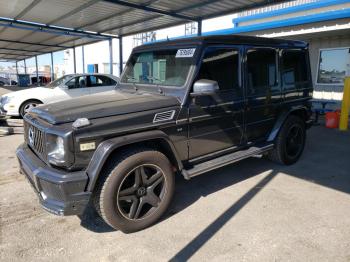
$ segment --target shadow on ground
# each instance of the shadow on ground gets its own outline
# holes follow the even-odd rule
[[[246,206],[274,177],[280,173],[292,176],[346,193],[350,193],[350,177],[348,173],[350,169],[350,162],[348,158],[350,150],[350,132],[340,132],[336,130],[329,130],[322,127],[315,127],[308,132],[308,138],[304,154],[296,165],[288,166],[281,166],[261,158],[251,158],[229,166],[216,170],[193,179],[189,181],[185,181],[182,177],[177,177],[175,196],[168,213],[163,219],[164,220],[180,212],[193,204],[199,199],[207,196],[220,190],[265,172],[267,173],[258,183],[244,194],[239,200],[234,203],[190,242],[175,254],[171,261],[184,261],[190,258],[240,210]],[[81,225],[90,230],[97,233],[102,233],[115,231],[103,222],[103,221],[92,208],[88,208],[81,217]]]
[[[237,201],[233,204],[200,233],[192,239],[189,243],[176,253],[169,261],[186,261],[190,258],[240,210],[277,175],[281,173],[311,182],[349,194],[350,192],[350,175],[349,177],[350,163],[348,158],[350,151],[350,136],[349,132],[340,132],[336,130],[330,130],[320,127],[316,127],[308,133],[309,137],[304,154],[297,164],[290,166],[280,166],[262,159],[248,159],[239,164],[224,168],[215,174],[215,179],[210,179],[210,173],[193,182],[198,185],[189,185],[190,188],[196,187],[203,188],[202,195],[206,195],[223,187],[258,174],[265,171],[271,172],[263,178]],[[195,199],[195,192],[191,191],[188,194],[193,197],[178,198],[177,203],[177,207],[179,211],[183,208],[191,204]],[[237,179],[236,181],[232,180],[233,177]],[[187,202],[183,203],[187,198]],[[207,187],[211,188],[208,191]],[[236,172],[243,171],[243,173]]]

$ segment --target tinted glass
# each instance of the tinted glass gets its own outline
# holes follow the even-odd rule
[[[235,91],[241,95],[241,91],[239,83],[239,53],[237,50],[230,48],[221,49],[215,48],[210,48],[206,50],[200,69],[197,80],[202,79],[207,79],[217,81],[219,86],[219,90],[231,90]]]
[[[78,76],[80,77],[76,77],[72,79],[68,82],[65,84],[67,85],[69,89],[79,88],[83,88],[86,87],[86,78],[83,76]]]
[[[277,78],[276,55],[276,51],[272,49],[258,49],[254,50],[248,50],[247,56],[248,86],[248,95],[258,95],[265,94],[275,87],[277,87]]]
[[[293,86],[299,83],[302,83],[309,80],[308,79],[307,54],[305,51],[300,50],[292,50],[288,51],[283,51],[282,56],[282,65],[281,69],[282,81],[284,86],[289,85]]]
[[[115,85],[117,83],[114,80],[108,77],[104,76],[97,76],[91,75],[93,76],[89,76],[89,81],[88,86],[92,87],[105,86]]]
[[[317,82],[323,84],[343,84],[347,71],[348,69],[350,73],[350,48],[343,48],[341,49],[337,49],[321,50],[320,53],[319,69],[318,70]]]
[[[64,76],[60,78],[59,78],[52,82],[45,86],[48,88],[54,88],[62,84],[73,76],[69,75],[65,75],[67,76]]]

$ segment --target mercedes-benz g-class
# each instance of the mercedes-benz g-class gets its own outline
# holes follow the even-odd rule
[[[264,155],[279,163],[289,165],[295,163],[301,155],[305,144],[306,130],[310,125],[310,100],[312,96],[312,85],[307,44],[303,42],[242,36],[206,36],[147,44],[134,49],[121,76],[117,90],[33,108],[24,118],[25,142],[18,148],[17,153],[21,169],[38,194],[42,206],[48,211],[58,215],[80,214],[92,203],[99,214],[109,225],[124,232],[135,232],[153,224],[166,212],[174,193],[175,175],[180,174],[187,179],[255,155]]]

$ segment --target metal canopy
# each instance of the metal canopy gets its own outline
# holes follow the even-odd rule
[[[134,0],[130,1],[122,0],[73,0],[0,0],[0,60],[9,60],[18,61],[36,55],[52,52],[109,39],[121,37],[182,24],[192,21],[200,22],[206,19],[285,1],[279,0]]]

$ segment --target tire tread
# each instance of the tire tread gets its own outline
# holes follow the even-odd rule
[[[279,164],[284,165],[288,164],[285,159],[284,157],[283,146],[287,130],[290,124],[291,123],[300,122],[303,126],[304,124],[300,117],[294,115],[290,115],[286,120],[283,125],[275,140],[275,146],[273,150],[269,151],[268,156],[270,160]]]
[[[160,154],[164,156],[164,154],[154,149],[146,147],[133,147],[135,148],[130,148],[123,151],[118,152],[118,158],[112,158],[106,165],[103,169],[102,173],[100,175],[95,188],[92,199],[93,204],[97,212],[104,221],[110,226],[116,228],[109,221],[106,214],[103,203],[106,201],[104,195],[105,197],[105,191],[110,179],[113,177],[114,170],[118,169],[118,166],[125,161],[132,155],[144,152],[152,152],[155,154]],[[126,232],[125,230],[122,231]]]

